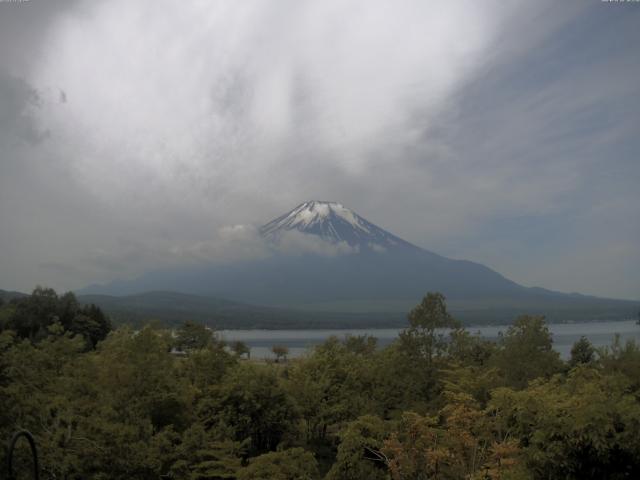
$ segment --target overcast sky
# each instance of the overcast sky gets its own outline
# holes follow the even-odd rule
[[[523,285],[623,298],[640,298],[640,2],[562,1],[281,1],[32,1],[0,3],[0,288],[27,290],[40,283],[64,290],[117,278],[127,278],[167,264],[194,260],[184,252],[206,252],[207,258],[223,258],[242,235],[308,199],[336,200],[378,225],[411,242],[442,255],[481,262]]]

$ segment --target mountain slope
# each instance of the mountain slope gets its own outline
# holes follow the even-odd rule
[[[168,325],[177,325],[187,320],[201,322],[216,329],[243,329],[258,328],[262,329],[311,328],[339,328],[345,325],[355,328],[375,325],[384,326],[400,326],[406,323],[402,315],[377,314],[373,316],[354,313],[336,313],[324,314],[313,312],[306,312],[234,302],[218,298],[163,291],[152,291],[134,295],[120,296],[98,295],[79,295],[78,300],[84,304],[97,304],[117,323],[127,323],[141,325],[154,320],[160,321]]]
[[[99,293],[115,295],[129,295],[146,291],[159,290],[224,298],[243,303],[328,312],[405,312],[419,301],[427,291],[438,291],[444,293],[451,307],[470,318],[490,318],[493,312],[506,314],[555,312],[555,320],[588,319],[591,311],[596,319],[630,317],[637,303],[553,292],[540,288],[527,288],[508,279],[484,265],[464,260],[453,260],[422,249],[382,229],[336,202],[308,201],[265,225],[259,230],[265,242],[272,247],[272,254],[266,258],[222,264],[208,264],[151,272],[131,281],[117,281],[107,285],[88,288],[82,293]],[[287,250],[287,240],[292,235],[299,241],[321,242],[326,245],[345,247],[318,253],[313,249],[295,253]]]
[[[7,302],[13,299],[25,297],[29,295],[21,292],[13,291],[8,291],[0,289],[0,299]]]

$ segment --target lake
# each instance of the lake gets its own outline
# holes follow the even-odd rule
[[[289,358],[304,356],[314,346],[322,343],[330,337],[335,336],[341,339],[348,335],[369,335],[377,338],[379,347],[383,347],[395,340],[402,329],[395,328],[387,329],[372,328],[368,329],[287,330],[223,330],[218,333],[226,342],[243,341],[251,350],[251,358],[270,359],[275,358],[270,348],[275,345],[281,345],[289,348]],[[554,347],[564,358],[568,358],[572,344],[582,336],[587,337],[593,345],[599,347],[611,344],[615,334],[619,334],[623,343],[633,338],[640,343],[640,326],[632,320],[614,322],[592,322],[561,324],[550,324],[549,328],[553,335]],[[490,326],[466,327],[471,333],[478,333],[487,339],[497,339],[500,331],[505,332],[509,325],[502,326]]]

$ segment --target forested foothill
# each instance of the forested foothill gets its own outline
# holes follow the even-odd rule
[[[464,329],[448,312],[443,295],[430,293],[409,313],[407,327],[392,345],[379,349],[374,337],[331,338],[299,359],[288,359],[282,351],[278,363],[251,359],[247,347],[239,343],[227,346],[201,324],[187,322],[175,332],[153,324],[137,330],[124,326],[114,329],[99,307],[79,305],[73,294],[57,295],[53,290],[37,288],[30,297],[15,298],[0,305],[0,438],[8,440],[17,429],[32,431],[39,450],[42,479],[199,479],[277,480],[566,479],[640,479],[640,347],[632,341],[597,350],[584,338],[575,343],[567,362],[553,349],[552,338],[542,316],[520,316],[495,343]],[[17,453],[18,470],[29,468],[26,448],[22,443]],[[6,464],[7,449],[1,450],[1,466]]]

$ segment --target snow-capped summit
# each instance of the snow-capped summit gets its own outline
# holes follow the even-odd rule
[[[261,234],[270,239],[277,239],[285,232],[295,230],[307,234],[316,235],[332,243],[346,242],[349,246],[354,247],[362,251],[384,251],[398,249],[419,249],[417,247],[371,223],[351,210],[336,202],[320,201],[313,200],[302,203],[289,212],[269,222],[260,229]]]

